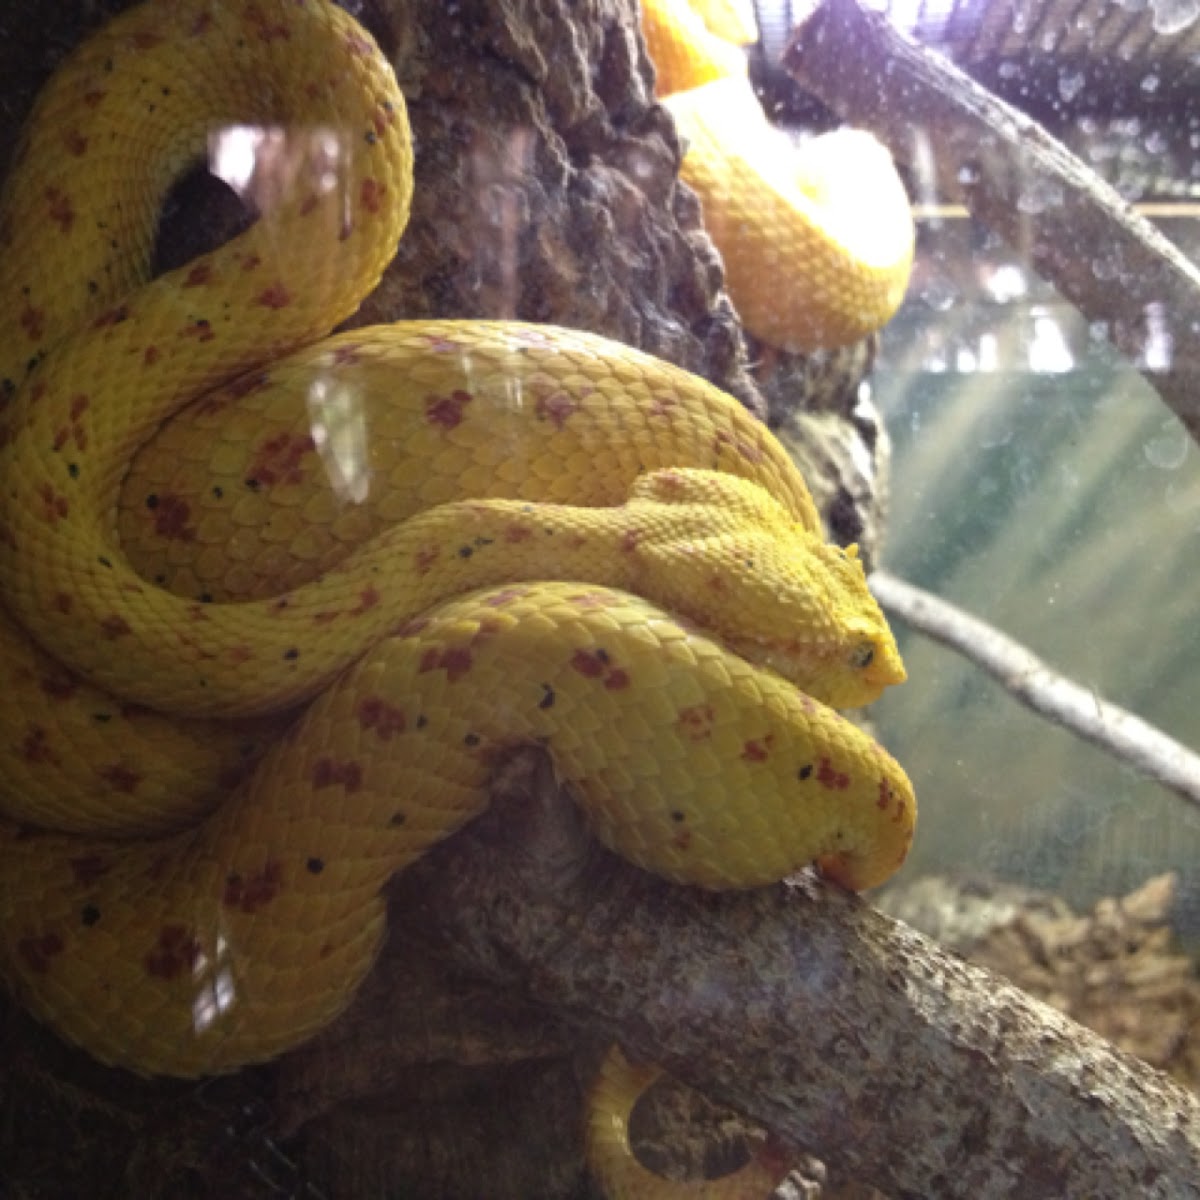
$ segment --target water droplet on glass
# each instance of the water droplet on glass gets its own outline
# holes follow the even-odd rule
[[[921,299],[927,306],[935,311],[942,312],[948,311],[955,303],[959,295],[958,291],[947,279],[935,277],[922,287],[919,294]]]
[[[1063,101],[1069,103],[1083,90],[1086,81],[1083,73],[1079,71],[1065,71],[1060,73],[1058,83],[1059,94]]]
[[[1061,186],[1049,180],[1038,179],[1023,189],[1017,197],[1017,208],[1022,212],[1029,214],[1037,214],[1062,203],[1063,195]]]
[[[1162,431],[1159,436],[1150,439],[1143,445],[1143,451],[1146,458],[1153,466],[1165,470],[1174,470],[1180,467],[1187,457],[1190,439],[1182,425],[1177,420],[1167,420],[1161,427]]]
[[[1142,91],[1148,94],[1152,94],[1157,91],[1161,80],[1157,74],[1148,74],[1142,80],[1140,86]]]
[[[966,186],[972,185],[978,182],[980,178],[980,170],[975,164],[969,163],[961,166],[957,173],[958,182]]]
[[[1155,32],[1161,35],[1171,35],[1182,31],[1194,22],[1200,14],[1200,0],[1150,0],[1153,12],[1152,23]]]

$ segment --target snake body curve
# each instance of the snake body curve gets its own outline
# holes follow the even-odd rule
[[[848,345],[878,330],[895,314],[908,288],[915,245],[915,229],[907,194],[886,147],[865,130],[839,129],[795,145],[771,126],[748,77],[746,56],[729,36],[745,41],[721,6],[690,0],[642,0],[642,25],[657,74],[656,91],[671,112],[687,144],[680,175],[702,198],[706,228],[725,260],[726,285],[746,328],[767,345],[802,353]]]
[[[355,22],[324,2],[213,6],[192,0],[132,9],[87,43],[41,98],[0,215],[7,256],[0,285],[0,366],[6,398],[0,454],[0,673],[14,688],[0,749],[0,973],[30,1010],[104,1061],[158,1074],[202,1075],[268,1059],[308,1037],[343,1008],[379,946],[385,880],[481,810],[494,750],[522,737],[546,741],[562,774],[576,783],[596,833],[620,853],[669,877],[713,887],[754,887],[812,860],[852,888],[874,885],[903,861],[916,813],[909,781],[887,753],[825,705],[866,703],[904,671],[854,555],[821,544],[808,492],[780,449],[727,397],[690,376],[602,339],[542,327],[426,322],[352,334],[302,350],[355,308],[390,259],[407,217],[412,160],[402,98],[387,63]],[[362,395],[374,390],[353,369],[402,353],[459,367],[461,387],[412,388],[409,425],[442,440],[430,462],[467,455],[444,495],[416,491],[339,562],[313,561],[282,593],[221,598],[178,595],[137,574],[113,531],[123,478],[136,451],[192,399],[201,422],[246,399],[271,396],[263,375],[335,377]],[[290,186],[246,234],[175,273],[144,283],[158,198],[199,137],[227,126],[304,130],[287,162]],[[481,438],[439,401],[472,393],[480,361],[529,390],[528,436],[545,485],[496,464],[479,494]],[[121,143],[134,117],[154,151],[135,175]],[[582,460],[606,481],[592,493],[571,490]],[[291,466],[322,464],[314,443]],[[117,838],[184,827],[148,842]]]

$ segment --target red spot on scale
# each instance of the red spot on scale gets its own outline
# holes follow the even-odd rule
[[[72,610],[73,604],[73,596],[68,593],[60,592],[55,595],[53,602],[54,607],[56,611],[64,615],[69,615]]]
[[[298,435],[283,431],[267,439],[259,445],[249,466],[247,475],[265,486],[287,485],[294,486],[303,483],[305,476],[301,465],[305,456],[315,451],[315,442],[310,434]]]
[[[42,505],[42,516],[47,523],[54,526],[61,520],[67,518],[69,511],[69,504],[66,498],[54,490],[50,484],[46,483],[41,485],[38,495]]]
[[[153,49],[164,42],[163,35],[147,30],[135,32],[130,39],[130,43],[135,50],[146,51]]]
[[[520,599],[529,593],[523,588],[510,587],[491,594],[484,599],[483,603],[488,607],[497,608],[505,607],[512,602]]]
[[[695,741],[704,741],[712,736],[715,713],[710,705],[695,705],[680,710],[677,721],[682,734],[690,740]]]
[[[158,494],[154,512],[154,528],[156,535],[167,540],[190,542],[196,539],[196,529],[190,525],[190,505],[180,496],[170,493]]]
[[[86,152],[88,145],[88,139],[73,127],[63,132],[63,143],[68,153],[76,157],[82,157]]]
[[[191,972],[202,956],[202,946],[190,928],[181,924],[167,924],[160,929],[156,942],[143,959],[143,965],[147,974],[153,977],[170,980],[185,972]]]
[[[184,279],[183,286],[187,288],[205,286],[212,282],[213,274],[211,263],[201,262],[193,266]]]
[[[331,356],[333,365],[352,365],[358,363],[363,357],[361,346],[355,342],[337,346],[333,351]]]
[[[365,697],[356,706],[355,714],[363,731],[373,731],[381,740],[388,741],[394,736],[406,730],[406,717],[403,710],[379,697]]]
[[[248,915],[259,911],[276,898],[282,886],[282,865],[274,860],[265,864],[261,870],[247,877],[233,872],[227,877],[221,900],[225,906],[235,908]]]
[[[133,794],[141,783],[143,778],[141,774],[121,764],[116,764],[102,770],[99,776],[119,791],[126,794]]]
[[[740,757],[746,762],[764,762],[769,756],[771,746],[774,740],[774,735],[770,734],[761,739],[749,739],[744,743]]]
[[[191,338],[201,343],[206,343],[215,339],[215,333],[207,319],[200,318],[190,322],[181,329],[180,336]]]
[[[630,685],[630,677],[626,670],[615,665],[606,651],[602,649],[595,650],[576,650],[570,661],[570,665],[583,676],[602,680],[606,690],[623,690]]]
[[[212,27],[213,21],[212,13],[206,11],[197,16],[188,32],[190,36],[194,37],[203,35]]]
[[[102,89],[94,89],[84,94],[83,99],[85,104],[89,107],[93,109],[97,108],[106,96],[106,91]]]
[[[276,310],[289,306],[292,302],[292,298],[284,285],[277,282],[262,291],[256,298],[256,303],[261,306]]]
[[[39,725],[30,725],[21,747],[21,755],[24,760],[33,764],[57,764],[59,760],[57,755],[50,746],[45,728]]]
[[[353,616],[360,616],[379,605],[381,598],[379,591],[372,585],[368,585],[360,592],[358,604],[348,612]]]
[[[822,785],[833,790],[844,790],[848,788],[850,783],[850,778],[847,773],[839,772],[833,767],[829,758],[823,757],[819,762],[816,778]]]
[[[115,640],[131,633],[131,628],[126,620],[117,613],[103,619],[100,623],[100,628],[105,637],[111,640]]]
[[[445,396],[434,395],[425,399],[425,418],[431,424],[448,430],[456,427],[463,421],[465,406],[473,400],[470,393],[460,389]]]
[[[715,435],[713,449],[718,459],[725,450],[731,450],[739,457],[750,463],[760,463],[764,456],[761,447],[752,443],[741,437],[727,431],[721,430]]]
[[[53,959],[63,952],[65,944],[61,936],[53,931],[37,935],[31,935],[20,939],[17,944],[18,953],[28,969],[37,974],[46,974],[49,970]]]
[[[360,190],[360,199],[363,207],[372,215],[376,215],[382,210],[387,190],[386,185],[374,179],[368,178],[363,180]]]
[[[347,48],[351,53],[361,57],[370,57],[374,49],[373,45],[369,39],[358,33],[351,31],[345,34],[344,41]]]
[[[143,353],[143,366],[152,366],[157,363],[160,357],[160,351],[156,346],[152,345],[146,347]]]
[[[593,678],[598,678],[604,673],[606,660],[601,658],[599,654],[591,651],[577,650],[572,657],[571,666],[578,672],[586,677]]]
[[[28,304],[22,311],[19,318],[19,322],[23,330],[32,341],[39,341],[45,335],[45,311]]]
[[[315,790],[333,786],[342,786],[347,793],[357,792],[362,787],[362,768],[360,763],[353,761],[340,761],[329,758],[321,758],[315,763],[311,775],[311,780]]]
[[[579,409],[579,404],[564,392],[557,392],[546,396],[540,396],[537,401],[535,410],[537,418],[544,421],[549,420],[559,431],[563,428],[567,419]]]
[[[75,212],[71,201],[68,195],[57,187],[49,187],[45,189],[44,195],[47,205],[47,213],[50,218],[59,228],[62,233],[68,233],[74,224]]]
[[[448,682],[457,682],[470,672],[472,664],[471,651],[465,647],[448,647],[441,649],[433,647],[423,653],[419,666],[419,671],[424,674],[434,670],[445,670]]]
[[[372,118],[372,124],[377,135],[383,135],[395,120],[395,109],[391,106],[377,105],[373,111]]]
[[[289,40],[291,35],[290,29],[285,21],[277,20],[271,21],[256,7],[249,7],[247,15],[255,36],[260,41],[267,44],[277,41]]]
[[[111,868],[111,864],[102,856],[98,854],[89,854],[70,859],[68,863],[76,884],[82,887],[89,887],[105,875]]]
[[[426,574],[437,560],[440,553],[436,547],[426,547],[418,550],[414,556],[414,566],[418,574]]]
[[[572,605],[586,611],[602,610],[620,602],[619,598],[614,596],[610,593],[596,591],[574,593],[566,598]]]
[[[50,699],[59,702],[69,700],[75,693],[79,686],[79,680],[72,676],[64,674],[49,674],[42,677],[39,682],[42,690]]]
[[[129,316],[129,309],[127,305],[118,305],[101,313],[92,321],[92,328],[99,329],[115,326],[127,320]]]
[[[620,548],[622,552],[629,553],[635,551],[641,539],[641,532],[637,530],[628,530],[622,536],[620,544]]]
[[[513,524],[506,527],[504,533],[504,539],[506,543],[513,544],[518,544],[528,540],[533,536],[533,531],[531,527],[527,525]]]

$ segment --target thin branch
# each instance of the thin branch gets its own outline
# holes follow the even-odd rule
[[[783,62],[790,74],[849,123],[873,131],[900,161],[909,161],[918,145],[927,145],[941,195],[963,201],[974,217],[999,234],[1090,321],[1101,323],[1112,341],[1140,370],[1197,441],[1200,437],[1200,269],[1131,207],[1126,201],[1041,126],[976,83],[945,59],[907,39],[879,13],[865,11],[853,0],[814,0],[812,13],[797,28]],[[1149,320],[1165,323],[1171,360],[1167,371],[1150,370],[1142,359]]]
[[[1100,698],[1095,690],[1076,684],[1054,670],[1018,642],[948,602],[886,572],[877,570],[870,576],[870,586],[880,603],[890,612],[934,640],[954,650],[995,678],[1015,699],[1095,745],[1190,802],[1200,805],[1200,756],[1127,710]]]

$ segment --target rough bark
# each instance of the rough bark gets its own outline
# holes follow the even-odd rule
[[[789,73],[847,122],[874,132],[902,163],[911,155],[918,134],[927,140],[941,197],[961,201],[978,220],[999,234],[1090,321],[1100,325],[1114,345],[1134,362],[1197,441],[1200,436],[1200,269],[1091,170],[1037,123],[975,83],[943,57],[907,39],[879,13],[865,11],[853,0],[819,0],[796,32],[784,60]],[[1171,364],[1163,371],[1142,366],[1150,313],[1166,324]]]

